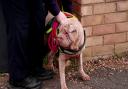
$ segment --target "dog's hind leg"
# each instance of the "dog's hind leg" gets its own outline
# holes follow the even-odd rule
[[[65,72],[66,60],[66,56],[64,54],[60,54],[58,61],[59,61],[59,69],[60,77],[61,89],[68,89],[66,83],[65,76]]]
[[[85,73],[83,68],[83,64],[82,53],[79,55],[79,71],[81,76],[83,80],[90,80],[90,76]]]

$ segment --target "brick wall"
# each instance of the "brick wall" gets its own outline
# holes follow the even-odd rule
[[[74,11],[80,20],[86,31],[87,37],[86,44],[86,48],[84,52],[84,57],[90,57],[102,55],[106,55],[117,54],[126,51],[128,51],[128,0],[73,0]]]

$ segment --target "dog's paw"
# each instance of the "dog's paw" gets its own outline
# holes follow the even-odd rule
[[[66,87],[62,88],[60,89],[69,89]]]
[[[81,73],[82,80],[90,80],[91,79],[89,75],[83,72],[84,73]]]

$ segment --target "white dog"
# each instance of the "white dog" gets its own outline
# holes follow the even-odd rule
[[[65,71],[66,63],[67,59],[70,59],[72,57],[77,57],[79,61],[79,72],[83,80],[90,80],[90,77],[84,72],[83,67],[82,52],[85,47],[84,48],[85,44],[85,38],[86,40],[85,32],[81,24],[77,18],[71,14],[68,13],[69,17],[68,18],[68,24],[64,26],[63,27],[58,29],[57,28],[55,29],[59,31],[53,32],[54,33],[59,33],[54,37],[52,37],[48,39],[53,39],[53,40],[49,40],[49,45],[54,39],[54,42],[50,44],[52,44],[55,43],[56,45],[55,49],[53,46],[53,51],[51,47],[51,51],[48,54],[48,64],[47,66],[51,69],[55,68],[54,67],[53,64],[53,60],[56,53],[59,52],[58,63],[59,61],[59,71],[60,75],[61,89],[68,89],[66,84],[65,77]],[[56,23],[57,27],[59,26]],[[55,19],[53,22],[56,21]],[[54,28],[53,30],[56,28],[52,27]],[[51,34],[53,35],[52,32]]]

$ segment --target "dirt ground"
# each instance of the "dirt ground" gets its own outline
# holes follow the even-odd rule
[[[77,66],[72,65],[71,67],[70,65],[70,69],[67,69],[66,74],[66,79],[67,85],[69,89],[128,89],[128,58],[126,57],[112,57],[108,58],[99,58],[95,60],[86,62],[84,68],[87,74],[88,73],[90,75],[91,79],[90,81],[82,81],[80,77],[79,78],[79,73],[77,73]],[[60,89],[60,87],[59,74],[57,73],[53,79],[45,81],[42,81],[42,84],[43,88],[41,89]],[[8,78],[8,74],[1,74],[0,77],[0,89],[7,89],[6,87]]]

